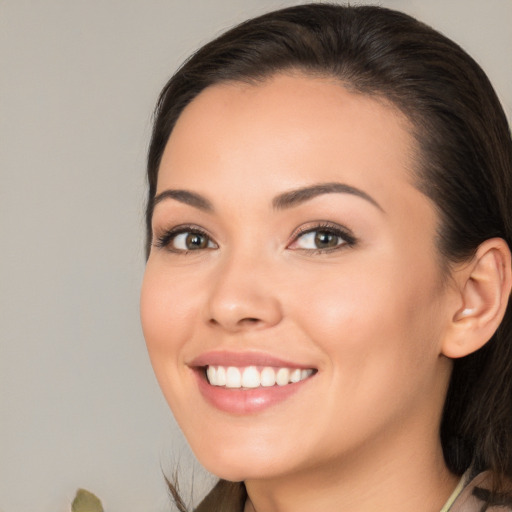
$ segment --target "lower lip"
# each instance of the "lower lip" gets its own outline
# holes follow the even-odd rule
[[[216,408],[227,413],[240,415],[256,413],[274,405],[281,403],[299,391],[307,382],[311,380],[312,376],[296,383],[292,383],[282,386],[275,385],[270,387],[260,387],[251,389],[229,388],[211,385],[206,379],[202,371],[203,370],[193,370],[196,375],[199,389],[203,397],[212,405]]]

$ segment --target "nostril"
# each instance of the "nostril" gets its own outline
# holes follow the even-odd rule
[[[262,321],[261,319],[254,317],[246,317],[237,321],[236,324],[240,326],[247,325],[255,325],[261,323]],[[211,325],[216,326],[221,324],[221,322],[220,322],[214,318],[212,318],[208,321]]]
[[[222,327],[228,330],[249,329],[253,329],[260,328],[265,326],[269,327],[279,323],[282,317],[280,305],[276,298],[265,294],[255,294],[246,290],[243,295],[239,290],[237,295],[232,296],[228,294],[227,289],[219,290],[209,298],[208,302],[205,309],[205,320],[209,326],[216,328]]]
[[[251,317],[247,317],[249,318],[242,318],[239,322],[240,325],[252,325],[260,323],[261,321],[260,319]]]

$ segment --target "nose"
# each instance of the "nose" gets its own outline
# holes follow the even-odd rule
[[[282,318],[282,309],[269,267],[263,261],[247,260],[240,257],[224,261],[221,266],[216,268],[215,275],[210,291],[206,307],[206,320],[212,326],[216,326],[231,332],[272,327],[278,324]]]

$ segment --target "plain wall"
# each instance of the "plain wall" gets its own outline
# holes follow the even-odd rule
[[[152,375],[139,324],[138,291],[144,267],[143,247],[144,161],[149,136],[151,112],[159,90],[180,62],[196,47],[236,22],[270,9],[298,2],[271,0],[0,0],[0,512],[66,512],[77,487],[86,487],[101,497],[108,512],[157,512],[169,509],[161,470],[171,471],[179,453],[186,476],[192,472],[184,443]],[[510,119],[512,115],[512,0],[388,0],[379,3],[411,13],[455,39],[479,61],[495,85]],[[199,478],[198,493],[206,489]]]

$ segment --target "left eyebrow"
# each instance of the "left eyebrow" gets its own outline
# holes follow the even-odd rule
[[[153,210],[157,204],[167,199],[172,199],[177,201],[207,212],[213,212],[213,206],[209,200],[199,194],[185,190],[178,190],[168,189],[160,193],[153,198],[151,206]]]
[[[366,200],[381,211],[385,212],[378,202],[365,192],[355,187],[346,184],[334,182],[322,183],[297,189],[280,194],[273,199],[272,204],[275,209],[280,210],[297,206],[320,195],[335,193],[351,194]]]

